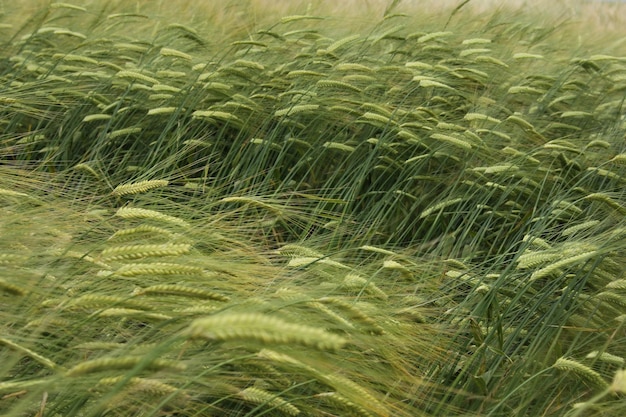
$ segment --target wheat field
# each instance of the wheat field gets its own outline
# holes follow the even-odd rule
[[[297,1],[231,0],[225,2],[32,0],[0,3],[0,415],[23,416],[395,416],[622,416],[626,411],[624,380],[626,349],[626,14],[626,4],[577,1],[540,2],[456,1]]]

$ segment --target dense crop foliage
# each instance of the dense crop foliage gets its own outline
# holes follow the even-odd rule
[[[503,11],[476,14],[460,6],[432,16],[391,2],[383,14],[352,20],[319,6],[274,15],[271,8],[255,21],[234,22],[247,4],[230,3],[221,14],[209,7],[180,22],[166,20],[154,8],[95,1],[87,4],[47,3],[34,12],[0,20],[0,376],[0,414],[11,416],[175,416],[331,415],[396,416],[623,415],[626,348],[626,39],[614,37],[574,37],[568,22]]]

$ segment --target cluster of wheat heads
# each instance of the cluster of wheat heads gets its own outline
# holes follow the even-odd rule
[[[8,364],[2,371],[3,408],[14,415],[41,407],[54,415],[168,413],[187,415],[272,415],[297,414],[413,415],[424,410],[433,415],[563,415],[573,404],[604,390],[624,360],[625,123],[626,53],[622,39],[574,36],[568,21],[545,22],[502,10],[477,16],[452,8],[438,16],[392,8],[354,22],[321,7],[293,6],[279,20],[272,12],[247,21],[240,1],[225,8],[204,10],[212,23],[167,21],[148,6],[96,1],[87,5],[48,2],[22,24],[0,26],[3,48],[0,71],[1,158],[14,166],[48,172],[49,178],[10,168],[2,171],[3,230],[8,237],[1,257],[6,335],[0,343]],[[620,414],[623,409],[606,398],[589,409]],[[51,177],[61,185],[46,187]]]
[[[423,300],[410,295],[393,295],[393,281],[374,271],[382,267],[382,261],[356,256],[357,264],[331,259],[307,246],[290,245],[269,252],[224,219],[216,209],[176,205],[164,190],[166,181],[129,183],[118,186],[113,193],[125,195],[127,201],[110,203],[76,199],[76,194],[60,190],[55,198],[49,194],[55,185],[48,180],[26,181],[40,176],[10,167],[2,170],[11,181],[2,187],[2,234],[11,238],[2,241],[0,293],[2,306],[0,409],[4,415],[41,414],[52,415],[242,415],[322,415],[334,414],[368,416],[414,415],[425,402],[426,393],[437,390],[425,377],[431,364],[445,360],[438,346],[448,344],[451,336],[432,321]],[[393,298],[393,308],[386,302]]]

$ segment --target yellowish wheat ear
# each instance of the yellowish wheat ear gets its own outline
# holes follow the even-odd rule
[[[114,317],[135,318],[145,320],[153,320],[158,321],[169,320],[173,317],[164,314],[158,313],[150,312],[143,310],[123,308],[109,308],[103,310],[97,314],[100,317]]]
[[[614,392],[623,393],[621,394],[626,394],[626,370],[622,369],[623,370],[618,370],[615,375],[612,383],[610,389]]]
[[[157,262],[155,263],[142,263],[128,264],[121,267],[114,272],[114,275],[126,277],[134,277],[144,275],[197,275],[201,276],[205,274],[202,268],[190,265],[185,265],[174,263],[165,263]]]
[[[361,310],[358,308],[358,304],[351,303],[335,297],[323,297],[316,300],[315,301],[342,311],[355,323],[363,325],[368,332],[379,335],[384,333],[384,329],[373,319]]]
[[[337,405],[342,408],[349,410],[349,415],[357,417],[374,417],[374,415],[370,413],[359,405],[349,400],[345,397],[341,395],[336,392],[326,392],[315,395],[316,398],[320,398]]]
[[[142,303],[136,300],[123,297],[112,296],[97,294],[87,294],[74,299],[72,299],[68,305],[69,308],[104,308],[115,307],[136,309],[145,310],[152,310],[149,306]]]
[[[154,379],[135,377],[129,378],[126,376],[119,376],[115,377],[111,377],[103,378],[98,381],[98,385],[103,386],[109,386],[116,385],[123,381],[127,383],[133,391],[139,391],[154,395],[167,395],[179,393],[182,394],[182,391],[178,388]]]
[[[389,299],[386,293],[370,280],[364,278],[358,275],[354,274],[347,274],[344,278],[342,285],[350,289],[356,289],[368,294],[373,295],[383,300]]]
[[[230,313],[228,314],[218,314],[204,318],[194,320],[185,332],[186,336],[193,339],[199,338],[218,341],[241,340],[251,340],[266,344],[297,344],[322,350],[338,350],[346,343],[345,339],[337,335],[325,331],[321,329],[302,325],[288,323],[280,319],[263,314],[251,313]]]
[[[174,295],[195,298],[208,299],[225,302],[230,300],[229,298],[220,294],[198,288],[194,288],[176,284],[161,284],[137,290],[132,294],[137,295],[146,295],[157,294]]]
[[[161,359],[155,359],[145,362],[145,358],[141,356],[122,356],[112,358],[108,357],[100,358],[83,362],[73,367],[66,372],[66,376],[78,376],[92,373],[109,371],[114,370],[127,370],[135,368],[140,364],[145,365],[144,369],[155,371],[166,369],[181,371],[186,369],[186,365],[177,361]]]
[[[300,410],[280,397],[267,391],[253,387],[249,387],[239,392],[239,396],[245,400],[245,401],[260,405],[264,405],[273,410],[278,410],[288,415],[293,416],[300,414]]]
[[[622,357],[605,352],[593,351],[586,356],[586,358],[591,359],[595,359],[599,361],[613,364],[621,366],[624,366],[625,361]]]

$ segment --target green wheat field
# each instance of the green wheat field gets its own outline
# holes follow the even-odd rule
[[[190,1],[0,1],[0,415],[9,417],[194,416],[435,417],[468,416],[626,416],[626,5],[570,2],[523,4],[477,1],[278,1],[260,0]]]

